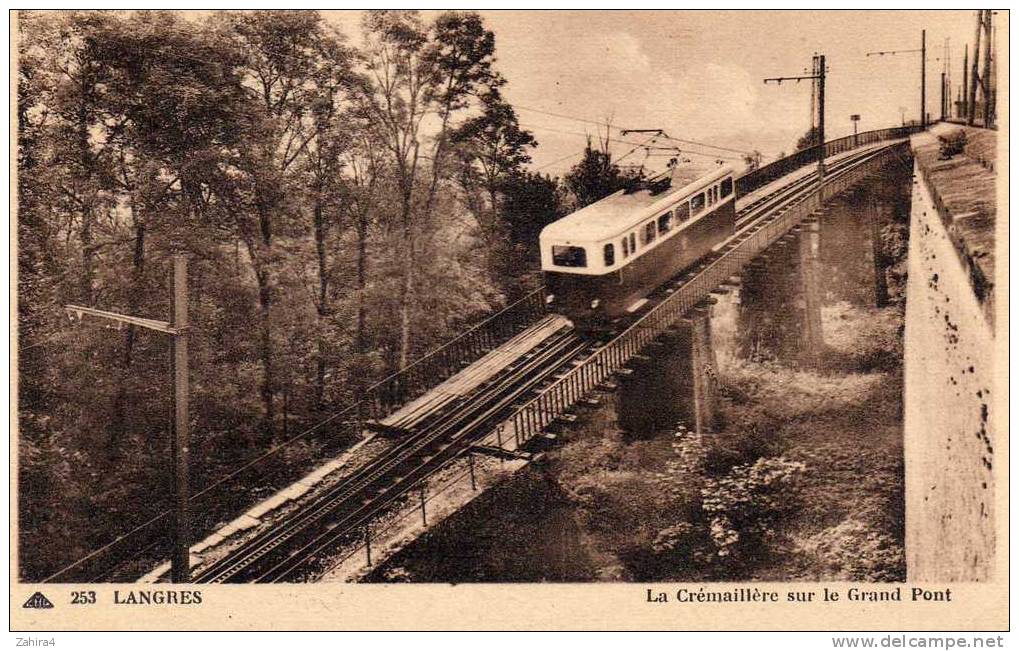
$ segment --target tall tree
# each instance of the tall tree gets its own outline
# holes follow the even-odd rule
[[[365,111],[363,105],[354,107],[344,116],[344,123],[350,126],[354,137],[345,153],[344,208],[345,222],[355,231],[355,290],[356,314],[354,339],[355,367],[352,371],[355,389],[363,388],[366,377],[364,359],[369,350],[367,331],[367,300],[369,252],[368,247],[373,228],[378,224],[380,196],[387,186],[383,138],[377,125],[371,121],[371,111]]]
[[[46,67],[50,74],[49,93],[44,102],[47,114],[51,158],[45,163],[48,171],[58,182],[59,200],[50,205],[68,217],[68,229],[76,229],[81,259],[77,299],[91,305],[95,298],[96,259],[102,245],[99,230],[103,216],[111,208],[109,150],[106,146],[108,129],[102,119],[101,106],[109,74],[108,62],[100,54],[102,46],[100,36],[109,17],[101,12],[75,11],[49,16],[39,23],[38,44],[48,59]]]
[[[512,292],[516,289],[515,277],[521,270],[521,245],[509,235],[514,227],[505,220],[502,208],[502,198],[509,186],[519,187],[525,165],[531,161],[529,150],[537,146],[537,142],[529,131],[521,128],[514,108],[503,99],[497,86],[481,95],[481,113],[464,121],[452,134],[451,141],[455,145],[459,164],[458,180],[468,208],[477,220],[486,244],[485,249],[493,275],[501,279],[506,289]]]
[[[263,433],[267,440],[274,438],[276,417],[274,396],[276,391],[273,321],[273,304],[276,297],[279,270],[274,237],[294,227],[299,213],[292,193],[299,160],[318,133],[323,121],[305,119],[322,97],[321,55],[330,38],[318,13],[310,11],[261,11],[223,14],[223,31],[241,53],[246,81],[259,99],[259,111],[239,166],[246,179],[242,192],[233,196],[241,201],[230,214],[238,236],[248,252],[258,289],[259,305],[259,347],[263,377],[261,392],[264,412]]]
[[[321,410],[325,399],[330,323],[333,315],[332,296],[335,265],[330,258],[330,248],[337,226],[341,224],[347,211],[348,193],[344,182],[349,151],[356,136],[347,121],[351,107],[345,105],[357,80],[352,71],[352,52],[341,45],[338,35],[328,35],[319,41],[320,64],[314,76],[313,92],[307,118],[311,137],[301,157],[306,190],[310,202],[311,230],[315,248],[317,287],[314,298],[317,320],[314,405]]]
[[[210,204],[211,188],[223,183],[230,150],[239,143],[251,108],[240,79],[233,69],[237,59],[215,39],[207,38],[208,29],[198,29],[169,12],[143,12],[109,23],[101,39],[102,57],[115,63],[107,85],[108,90],[102,108],[107,123],[113,125],[107,145],[115,152],[112,177],[118,192],[124,197],[123,206],[131,233],[130,282],[124,286],[120,308],[137,315],[145,295],[161,287],[163,280],[147,272],[148,240],[153,234],[169,247],[208,255],[210,245],[221,238],[207,236],[215,231],[215,219]],[[121,375],[112,413],[110,447],[113,452],[124,432],[127,380],[132,368],[136,334],[131,326],[126,331],[121,362]]]
[[[492,67],[494,56],[494,34],[485,28],[480,17],[473,13],[448,12],[440,15],[427,29],[416,12],[377,11],[367,14],[364,21],[365,64],[370,82],[364,101],[365,109],[379,125],[398,190],[399,204],[395,221],[401,238],[402,280],[399,299],[400,327],[398,366],[403,367],[408,363],[412,343],[411,335],[419,236],[429,225],[435,205],[440,182],[446,173],[450,133],[457,115],[467,109],[480,90],[498,83],[498,78]]]
[[[451,141],[456,147],[460,161],[459,182],[472,212],[486,231],[496,232],[499,207],[499,189],[511,175],[518,173],[531,161],[529,150],[537,146],[537,142],[529,131],[521,128],[514,108],[502,98],[496,86],[481,96],[481,114],[464,121],[452,134]]]

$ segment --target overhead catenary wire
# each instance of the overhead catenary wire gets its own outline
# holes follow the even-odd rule
[[[621,132],[629,130],[626,128],[607,121],[598,121],[581,118],[575,116],[522,106],[522,105],[510,103],[510,105],[517,109],[575,121],[610,128]],[[674,137],[663,132],[662,137],[672,141],[715,149],[743,155],[747,155],[754,152],[708,143]]]
[[[737,160],[743,160],[739,157],[708,152],[704,152],[674,147],[651,147],[651,149],[660,150],[679,151],[685,154],[697,155],[714,159]],[[586,137],[591,137],[591,133],[565,130],[552,127],[523,123],[519,123],[523,128],[542,130],[571,135]],[[617,138],[609,137],[603,139],[609,142],[634,146],[638,148],[647,146],[643,143]]]
[[[624,133],[627,128],[605,121],[596,121],[560,113],[529,107],[507,102],[513,108],[593,125],[607,127]],[[738,154],[742,157],[753,154],[753,152],[694,140],[674,137],[662,132],[661,137],[671,141],[683,144],[693,145]],[[274,55],[281,58],[304,62],[308,60],[292,53],[285,53],[262,46],[255,48],[261,53]],[[164,58],[186,60],[204,64],[209,64],[209,60],[176,53],[169,55],[161,53]],[[682,151],[686,153],[708,157],[721,158],[719,155],[687,150]],[[636,144],[616,139],[609,139],[610,141],[631,144]],[[546,127],[529,126],[528,128],[542,128],[553,130]]]
[[[601,121],[592,120],[566,114],[521,105],[507,102],[507,104],[518,110],[522,110],[599,126],[611,128],[621,132],[627,131],[628,129],[605,120]],[[662,132],[661,136],[666,139],[684,144],[699,146],[737,154],[744,156],[753,154],[755,152],[694,140],[674,137]],[[307,63],[309,58],[291,53],[287,53],[262,45],[258,45],[253,48],[263,54],[273,55],[280,58]],[[161,53],[166,58],[175,58],[205,64],[211,63],[208,59],[193,57],[177,53],[167,57],[165,53]],[[153,28],[149,25],[151,34]]]
[[[535,172],[543,170],[556,164],[579,155],[582,155],[586,149],[586,148],[571,153],[544,164],[533,169]]]

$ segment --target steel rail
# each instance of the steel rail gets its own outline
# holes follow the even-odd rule
[[[538,376],[515,388],[473,417],[468,423],[458,426],[452,437],[443,449],[413,469],[398,483],[386,489],[384,498],[356,510],[282,562],[259,577],[258,581],[278,582],[290,576],[309,560],[368,522],[380,511],[410,491],[418,484],[432,474],[444,468],[446,463],[457,457],[472,440],[478,436],[478,429],[491,421],[525,394],[533,390],[534,385],[542,382],[590,346],[578,337],[579,346],[575,347],[572,354],[565,355],[558,364],[550,365],[540,370]],[[343,526],[343,531],[333,531]]]
[[[332,523],[321,533],[255,578],[256,581],[279,581],[289,576],[322,550],[350,534],[390,503],[405,494],[427,475],[444,467],[445,461],[456,458],[462,450],[457,446],[472,435],[474,430],[529,389],[524,388],[499,401],[459,429],[443,448],[380,492],[365,504]],[[518,410],[512,417],[516,438],[524,443],[549,424],[591,388],[620,366],[653,336],[645,331],[637,348],[631,342],[619,343],[648,327],[643,322],[653,315],[659,315],[664,303],[641,318],[624,332]],[[722,254],[682,287],[687,289],[694,285],[705,295],[714,287],[700,288],[708,268],[725,280],[732,272],[719,273],[716,268],[720,262],[740,259],[744,264],[747,251],[738,250],[743,243],[753,240],[763,243],[755,253],[765,248],[788,228],[762,236],[757,233],[761,227],[774,226],[794,203],[798,205],[811,193],[819,193],[843,179],[845,174],[885,152],[887,148],[863,153],[848,160],[840,161],[829,170],[828,181],[818,189],[812,176],[797,180],[756,201],[740,212],[742,222],[746,222],[750,213],[775,210],[774,202],[788,203],[773,215],[757,218],[769,223],[746,228],[735,237],[741,240],[727,244]],[[265,541],[255,550],[246,550],[247,558],[241,567],[235,569],[236,563],[217,574],[202,573],[207,580],[225,581],[298,534],[336,511],[358,493],[367,491],[388,472],[420,453],[449,431],[451,425],[427,437],[403,442],[396,452],[372,463],[368,468],[378,468],[353,485],[342,483],[347,489],[331,493],[329,499],[315,504],[299,523]],[[653,323],[654,337],[665,331],[660,323]],[[541,376],[546,377],[562,367],[561,363],[554,369],[548,368]],[[676,293],[667,300],[673,306]],[[599,357],[609,357],[607,366]]]
[[[387,478],[386,473],[376,473],[370,480],[363,483],[359,490],[350,491],[345,495],[339,496],[320,509],[320,519],[329,515],[333,515],[353,497],[360,492],[369,491],[373,488],[378,488],[368,502],[359,508],[352,514],[347,514],[347,519],[364,512],[368,518],[383,508],[391,501],[410,488],[416,481],[420,469],[436,463],[436,459],[457,442],[457,439],[445,443],[440,449],[425,457],[422,463],[397,477],[395,482],[379,487],[377,483]],[[391,461],[384,470],[390,472],[394,471],[406,462],[422,456],[424,452],[432,452],[432,446],[446,435],[464,416],[464,412],[455,413],[444,425],[433,431],[413,449]],[[507,387],[517,386],[519,378],[529,376],[533,370],[545,367],[547,359],[560,353],[564,346],[570,343],[581,343],[576,338],[572,342],[566,341],[546,354],[530,362],[513,377],[501,382],[493,392],[497,395]],[[297,557],[299,566],[306,558],[296,556],[305,548],[303,547],[285,556],[283,560],[292,563]],[[342,519],[327,526],[326,533],[331,533],[346,520]],[[402,483],[407,488],[396,493],[390,492]],[[573,356],[578,348],[572,348],[567,354],[567,358]],[[540,382],[545,375],[538,375],[532,382]],[[527,385],[517,391],[521,392],[529,390],[531,385]],[[268,574],[264,572],[254,580],[261,580]],[[332,536],[343,536],[347,531],[340,531]],[[281,564],[278,563],[267,571],[271,572]],[[323,533],[312,540],[318,540]]]
[[[248,565],[331,513],[354,495],[367,490],[375,483],[385,478],[386,473],[433,445],[459,419],[472,412],[458,409],[463,400],[446,410],[447,418],[438,417],[437,421],[413,436],[406,438],[332,489],[325,495],[303,509],[298,517],[289,519],[284,527],[276,528],[264,536],[248,542],[237,551],[202,573],[197,580],[201,582],[226,580]],[[483,386],[482,392],[495,395],[518,382],[561,352],[581,341],[568,331],[538,355],[522,361],[518,369]],[[570,356],[575,356],[571,349]]]
[[[314,508],[347,489],[368,475],[373,475],[381,468],[395,459],[401,458],[424,438],[428,436],[430,429],[424,429],[414,435],[401,440],[393,447],[373,459],[331,490],[329,494],[315,502],[302,512],[302,518],[293,518],[287,521],[287,527],[277,529],[268,533],[276,535],[267,539],[262,539],[250,541],[237,552],[240,556],[249,552],[252,548],[260,544],[271,544],[276,542],[276,538],[290,533],[287,529],[297,530],[306,522],[308,517],[315,515]],[[198,580],[209,579],[215,568],[211,568],[202,573]],[[456,413],[456,400],[453,404],[447,405],[449,413]],[[233,562],[230,558],[224,559],[223,566],[228,565]]]

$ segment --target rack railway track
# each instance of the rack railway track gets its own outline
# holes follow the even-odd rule
[[[297,510],[284,521],[256,535],[194,576],[197,583],[278,582],[314,575],[313,562],[319,555],[353,540],[368,523],[395,504],[422,481],[509,419],[515,426],[518,441],[526,441],[579,398],[578,389],[544,400],[591,361],[594,372],[586,372],[584,386],[599,381],[620,366],[620,356],[610,366],[595,360],[617,342],[586,340],[568,327],[557,332],[468,395],[453,400],[423,418],[393,446]],[[752,201],[737,212],[736,233],[702,261],[663,286],[646,308],[616,326],[621,338],[686,283],[696,278],[701,271],[740,249],[740,245],[792,207],[818,191],[821,183],[814,174],[807,174]],[[851,154],[831,163],[824,183],[829,183],[886,151],[887,146]],[[527,415],[528,409],[539,414],[537,420]]]
[[[351,533],[412,488],[419,479],[457,454],[475,437],[490,430],[485,428],[523,396],[535,389],[570,361],[584,356],[593,344],[564,329],[548,339],[537,349],[469,396],[453,401],[421,422],[416,431],[302,508],[281,524],[253,538],[196,576],[195,582],[270,582],[284,579],[300,569],[301,565],[323,548]]]

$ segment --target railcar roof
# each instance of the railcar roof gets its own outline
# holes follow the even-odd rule
[[[630,193],[621,190],[562,218],[545,227],[541,234],[541,239],[551,239],[561,241],[594,242],[613,237],[646,218],[645,212],[656,204],[666,205],[670,199],[679,199],[683,193],[694,190],[690,186],[701,180],[705,181],[732,171],[728,166],[712,168],[683,168],[674,170],[671,187],[667,191],[655,194],[645,189]]]

